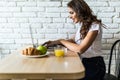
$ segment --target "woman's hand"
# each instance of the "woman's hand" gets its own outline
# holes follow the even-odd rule
[[[54,41],[48,41],[42,44],[42,45],[48,47],[46,48],[50,47],[53,47],[57,45],[61,45],[60,40],[56,40]]]
[[[40,51],[39,51],[36,49],[32,47],[28,47],[30,48],[24,48],[26,49],[22,50],[22,54],[25,55],[40,55],[41,54]]]

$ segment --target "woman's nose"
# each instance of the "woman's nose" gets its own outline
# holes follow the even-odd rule
[[[69,15],[68,17],[71,18],[73,17]]]

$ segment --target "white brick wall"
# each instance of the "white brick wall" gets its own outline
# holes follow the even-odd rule
[[[17,49],[18,49],[24,45],[27,45],[32,43],[30,37],[29,27],[31,26],[32,28],[33,36],[35,43],[39,43],[39,44],[46,41],[50,39],[67,38],[74,34],[77,28],[77,26],[73,24],[71,20],[68,18],[68,14],[66,5],[69,0],[0,0],[0,58],[2,58],[13,51]],[[120,0],[85,0],[90,6],[94,12],[98,17],[104,21],[102,22],[108,26],[107,29],[104,29],[103,40],[103,48],[102,48],[105,55],[102,55],[106,58],[104,59],[108,59],[108,57],[107,55],[112,44],[116,39],[120,39]]]

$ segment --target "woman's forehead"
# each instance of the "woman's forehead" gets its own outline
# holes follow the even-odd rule
[[[68,11],[74,11],[72,8],[68,7]]]

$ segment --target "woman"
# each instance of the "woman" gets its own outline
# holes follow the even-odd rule
[[[69,16],[73,21],[75,23],[79,23],[80,25],[79,29],[78,30],[73,38],[68,40],[63,39],[59,39],[59,40],[45,42],[43,45],[47,45],[45,46],[50,47],[56,45],[62,45],[69,49],[70,50],[79,53],[79,54],[81,58],[86,71],[85,74],[85,78],[81,80],[103,80],[105,73],[106,69],[105,68],[105,64],[102,56],[101,47],[102,30],[101,28],[105,26],[101,23],[101,20],[98,20],[97,17],[92,14],[92,10],[90,8],[84,0],[72,0],[66,5],[68,6],[68,10],[70,15]]]
[[[74,23],[80,23],[80,26],[74,38],[69,40],[60,39],[55,41],[49,41],[45,43],[44,42],[44,46],[46,43],[47,47],[59,44],[62,45],[63,45],[69,49],[69,50],[79,53],[86,70],[85,78],[82,80],[103,80],[105,73],[106,69],[105,71],[105,64],[102,56],[101,47],[102,30],[101,27],[103,26],[104,28],[104,26],[101,22],[101,20],[98,20],[97,17],[92,14],[92,10],[90,8],[86,3],[84,0],[73,0],[71,1],[67,4],[69,13],[70,13],[69,17],[73,20]]]

